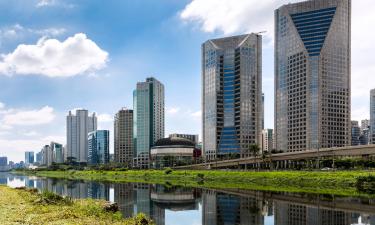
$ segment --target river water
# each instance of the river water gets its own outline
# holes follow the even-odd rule
[[[41,190],[49,190],[61,195],[77,198],[87,198],[102,199],[117,202],[124,217],[129,217],[140,212],[147,214],[159,225],[271,225],[375,225],[375,199],[339,197],[340,196],[266,192],[245,190],[218,190],[194,188],[177,186],[136,183],[115,183],[43,178],[38,177],[20,176],[7,173],[0,173],[0,184],[6,184],[12,187],[24,186],[37,188]]]

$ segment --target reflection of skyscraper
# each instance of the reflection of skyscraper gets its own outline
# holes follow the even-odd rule
[[[205,225],[216,225],[217,223],[217,210],[216,203],[217,205],[216,196],[216,192],[211,190],[203,190],[202,193],[202,224]]]
[[[91,182],[86,186],[88,187],[87,194],[88,197],[94,199],[103,199],[108,201],[109,199],[109,188],[110,190],[109,184],[103,183]]]
[[[280,225],[351,225],[351,214],[346,212],[339,211],[326,209],[320,209],[316,207],[309,207],[305,205],[292,204],[285,202],[275,202],[275,224]]]
[[[114,201],[118,203],[120,210],[124,218],[132,217],[133,215],[135,206],[133,205],[135,204],[134,199],[134,193],[133,184],[131,183],[115,183],[114,186]]]

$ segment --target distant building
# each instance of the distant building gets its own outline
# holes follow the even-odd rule
[[[133,119],[134,125],[133,124],[134,148],[135,155],[134,156],[133,166],[139,168],[148,168],[149,166],[150,149],[159,139],[164,138],[164,129],[165,131],[164,118],[165,113],[164,110],[165,106],[164,99],[164,85],[152,76],[151,78],[147,78],[145,82],[138,82],[136,89],[133,94],[134,96],[134,115]]]
[[[52,165],[52,159],[53,157],[52,152],[50,146],[51,145],[46,145],[42,148],[41,152],[42,154],[42,161],[41,165],[48,166]]]
[[[202,97],[203,153],[206,160],[210,161],[219,158],[225,158],[234,156],[239,157],[246,157],[251,155],[248,146],[251,144],[261,145],[261,135],[263,122],[262,74],[262,36],[257,34],[246,34],[237,36],[209,40],[202,44],[202,80],[203,84]]]
[[[370,142],[371,144],[375,144],[375,89],[372,89],[370,92],[370,122],[369,126],[370,130]]]
[[[67,117],[67,158],[73,159],[77,162],[87,162],[88,147],[87,143],[87,139],[88,133],[97,130],[97,118],[94,112],[91,117],[88,115],[88,111],[83,109],[79,109],[81,110],[76,110],[75,115],[70,111]]]
[[[368,129],[364,129],[363,131],[362,129],[362,134],[360,136],[360,145],[368,145],[370,142],[370,130]]]
[[[51,142],[50,147],[50,148],[52,152],[52,161],[59,164],[64,163],[64,150],[63,145],[55,142]]]
[[[25,164],[33,164],[34,162],[34,152],[32,151],[28,151],[26,152],[25,153]]]
[[[263,152],[271,152],[273,149],[273,129],[264,129],[262,132],[262,145],[258,147],[260,147],[262,151]]]
[[[188,165],[193,163],[195,158],[195,143],[190,140],[183,138],[173,137],[165,138],[161,139],[156,142],[154,147],[152,147],[151,152],[151,163],[153,168],[158,168],[171,167],[181,165]]]
[[[361,130],[369,129],[370,127],[370,120],[366,119],[362,120],[361,121]]]
[[[358,121],[351,121],[351,145],[354,146],[360,145],[360,139],[361,133],[361,129],[360,129]]]
[[[109,131],[107,130],[98,130],[96,131],[90,132],[88,135],[88,164],[93,164],[91,165],[100,164],[105,164],[109,163]]]
[[[132,165],[134,151],[133,130],[133,110],[123,108],[115,115],[114,124],[114,161],[118,163],[123,163],[130,168]]]
[[[5,166],[9,165],[8,164],[8,158],[6,157],[0,157],[0,167]]]
[[[41,164],[43,163],[43,154],[41,150],[40,152],[36,153],[36,161],[35,159],[36,163]]]
[[[183,138],[187,139],[191,141],[197,145],[199,144],[199,135],[191,134],[180,134],[174,133],[176,134],[171,134],[170,133],[169,138]]]
[[[284,5],[275,11],[275,130],[276,148],[285,152],[292,152],[324,148],[349,146],[351,134],[350,128],[351,122],[351,0],[313,0]]]

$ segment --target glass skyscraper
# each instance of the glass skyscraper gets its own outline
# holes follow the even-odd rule
[[[246,34],[232,37],[209,40],[202,45],[202,76],[203,88],[202,92],[203,148],[203,152],[206,160],[213,160],[217,158],[224,158],[230,155],[245,157],[252,154],[248,151],[249,145],[254,144],[261,145],[261,134],[263,123],[262,76],[262,36],[255,34]]]
[[[87,137],[88,133],[97,130],[97,119],[95,113],[90,116],[88,115],[88,111],[83,109],[76,110],[75,116],[70,110],[67,119],[67,158],[73,159],[77,162],[87,162],[87,153],[88,149],[87,144]]]
[[[347,146],[351,144],[351,103],[351,73],[350,69],[351,61],[351,0],[310,0],[298,3],[285,5],[275,11],[275,134],[277,150],[288,151],[297,151],[312,149]]]
[[[109,131],[107,130],[99,130],[91,132],[88,135],[88,164],[105,164],[109,163]]]
[[[134,106],[133,124],[134,148],[134,157],[133,166],[140,168],[149,168],[149,160],[150,150],[158,139],[164,138],[164,131],[165,127],[164,122],[164,97],[164,85],[156,79],[151,77],[144,82],[138,82],[136,89],[133,94]]]
[[[28,151],[26,152],[25,153],[25,164],[33,164],[34,162],[34,152],[32,151]]]
[[[375,89],[372,89],[370,92],[370,122],[369,126],[370,132],[370,141],[369,139],[370,144],[375,144]],[[365,129],[365,125],[361,126],[364,127],[363,130]]]

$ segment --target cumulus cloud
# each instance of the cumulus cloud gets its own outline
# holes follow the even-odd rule
[[[177,114],[180,110],[180,108],[176,107],[168,107],[166,110],[167,114],[172,115],[173,115]]]
[[[16,125],[29,126],[45,124],[49,123],[53,121],[55,117],[54,110],[52,107],[46,106],[42,108],[37,110],[33,110],[17,111],[13,113],[9,113],[4,115],[1,122],[3,126],[4,125],[10,127]]]
[[[56,39],[41,38],[35,45],[29,45],[21,44],[11,53],[2,56],[0,63],[0,73],[7,75],[19,74],[20,75],[28,75],[32,74],[37,75],[42,75],[50,77],[68,77],[78,75],[86,72],[89,73],[99,70],[105,67],[108,60],[108,53],[97,46],[97,44],[91,40],[83,33],[78,33],[62,42]]]
[[[63,2],[65,1],[59,0],[39,0],[36,5],[37,8],[48,7],[56,6],[60,6],[66,8],[73,8],[74,6],[74,4],[70,4]]]

